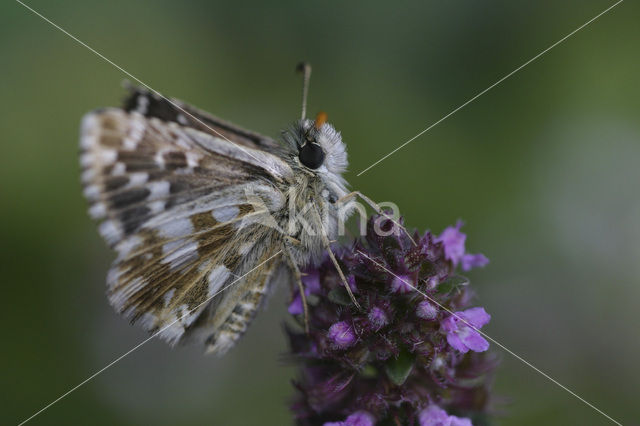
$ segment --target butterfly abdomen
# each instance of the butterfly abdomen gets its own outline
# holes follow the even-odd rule
[[[213,335],[206,340],[206,349],[207,353],[223,354],[234,345],[237,340],[245,333],[249,325],[255,316],[260,306],[266,292],[267,284],[266,278],[261,283],[250,290],[240,301],[235,307],[227,319]]]

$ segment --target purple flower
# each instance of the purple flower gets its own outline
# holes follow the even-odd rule
[[[369,321],[375,330],[378,330],[388,324],[388,319],[387,315],[383,309],[379,307],[375,306],[370,310],[367,316]]]
[[[431,276],[426,280],[427,290],[435,290],[440,281],[437,276]]]
[[[482,352],[488,350],[489,344],[475,329],[479,329],[484,325],[488,323],[491,317],[482,307],[468,309],[460,312],[456,312],[441,322],[441,328],[446,334],[448,343],[454,348],[465,354],[469,349],[476,352]]]
[[[347,348],[351,346],[355,343],[356,337],[354,332],[351,326],[345,321],[341,321],[334,324],[329,328],[328,333],[328,337],[335,346],[341,349]]]
[[[320,282],[319,271],[316,269],[307,271],[302,277],[302,281],[305,291],[305,295],[308,296],[312,294],[317,294],[320,290]],[[303,314],[304,309],[302,303],[302,299],[299,290],[296,288],[294,292],[294,297],[288,308],[288,312],[293,315],[299,315]]]
[[[418,305],[416,309],[416,315],[421,318],[427,320],[432,320],[436,319],[438,311],[436,306],[427,300],[422,300]]]
[[[473,268],[479,267],[483,267],[489,263],[489,259],[482,254],[465,254],[462,258],[461,268],[465,271],[467,271]]]
[[[446,229],[438,243],[432,234],[413,232],[411,239],[403,232],[382,237],[375,233],[375,221],[379,216],[369,219],[367,236],[339,248],[340,265],[361,307],[357,309],[349,298],[335,266],[328,257],[318,264],[305,269],[305,293],[313,295],[309,302],[309,333],[304,332],[304,317],[296,313],[294,319],[298,326],[286,326],[290,347],[290,359],[300,365],[295,383],[296,394],[291,406],[297,426],[370,426],[384,424],[470,426],[470,421],[449,415],[439,407],[485,419],[491,403],[490,390],[491,378],[496,362],[491,352],[475,353],[489,345],[472,328],[484,325],[490,318],[482,308],[468,309],[475,295],[470,285],[458,285],[454,290],[438,291],[440,287],[458,274],[458,268],[477,266],[487,261],[482,256],[464,254],[465,237],[459,230],[461,224]],[[290,311],[303,313],[298,292],[293,288]],[[463,311],[451,316],[443,314],[447,312]],[[412,284],[421,291],[413,291]]]
[[[470,420],[466,418],[460,418],[452,415],[448,415],[443,409],[435,405],[431,405],[419,413],[419,426],[473,426]]]
[[[355,277],[351,274],[346,277],[347,281],[347,282],[353,293],[357,293],[358,291],[356,284]]]
[[[393,292],[400,293],[407,293],[414,290],[411,277],[407,275],[398,275],[393,277],[391,287]]]
[[[374,426],[375,422],[375,418],[369,413],[365,411],[359,411],[354,413],[347,417],[344,421],[336,422],[327,422],[322,426]]]
[[[462,270],[467,271],[476,267],[482,267],[489,263],[489,261],[483,254],[465,254],[465,247],[466,235],[459,231],[463,224],[463,221],[458,221],[454,227],[447,227],[440,236],[435,239],[436,242],[441,242],[444,248],[445,258],[453,263],[455,268],[461,262]]]
[[[297,292],[293,300],[290,304],[288,308],[288,312],[293,315],[299,315],[303,313],[304,309],[302,302],[302,299],[299,292]],[[306,289],[305,290],[305,295],[309,295],[306,293],[308,293]]]
[[[444,229],[440,236],[435,239],[436,242],[441,242],[444,248],[445,258],[453,263],[455,268],[462,259],[465,252],[465,245],[466,235],[459,231],[463,224],[463,221],[458,221],[454,227],[448,227]]]

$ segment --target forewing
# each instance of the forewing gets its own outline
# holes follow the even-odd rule
[[[255,266],[263,275],[273,264],[258,266],[260,262],[271,261],[278,232],[264,225],[270,216],[269,209],[278,210],[284,201],[278,186],[291,178],[291,171],[283,161],[268,152],[237,145],[179,124],[116,109],[106,109],[88,114],[83,120],[81,132],[81,158],[84,192],[91,205],[90,214],[101,222],[99,232],[118,253],[107,279],[109,300],[116,309],[128,318],[173,343],[186,339],[191,333],[208,342],[234,316],[234,310],[212,302],[216,298],[232,304],[238,304],[253,296],[258,285],[252,270]],[[248,191],[259,194],[270,202],[256,207],[246,195]],[[205,310],[208,318],[195,325]],[[219,350],[228,349],[228,345],[218,345]]]
[[[137,112],[147,117],[155,117],[167,122],[175,122],[185,127],[189,127],[228,141],[251,148],[276,152],[280,150],[280,146],[277,142],[270,138],[242,128],[234,124],[214,116],[204,111],[200,110],[177,99],[164,98],[142,87],[128,86],[130,92],[124,102],[123,107],[128,112]]]

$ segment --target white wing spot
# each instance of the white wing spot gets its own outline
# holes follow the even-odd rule
[[[147,182],[149,176],[148,173],[144,172],[137,172],[135,173],[131,173],[129,176],[129,180],[128,187],[132,187],[139,186]],[[123,164],[121,163],[116,163],[119,164]]]
[[[155,214],[160,212],[164,210],[165,206],[165,201],[157,200],[149,203],[147,206],[150,209],[151,213]]]
[[[126,167],[124,163],[120,162],[117,162],[114,166],[111,172],[112,175],[116,176],[120,175],[124,175],[126,171]]]
[[[138,99],[136,108],[136,112],[143,114],[143,115],[147,113],[148,106],[149,104],[149,100],[147,96],[141,95],[142,96],[138,96]]]
[[[188,124],[188,120],[186,118],[183,114],[178,114],[177,117],[177,122],[183,125],[187,125]]]
[[[248,312],[250,312],[255,309],[256,305],[254,303],[248,302],[241,302],[240,305],[243,311]]]
[[[106,216],[106,207],[104,203],[102,202],[97,202],[97,203],[91,206],[89,210],[89,212],[90,216],[94,219],[100,219]]]
[[[200,159],[202,158],[201,155],[188,151],[190,152],[186,152],[186,158],[188,167],[194,168],[198,166]]]
[[[88,167],[92,165],[93,163],[93,154],[90,152],[86,152],[81,155],[80,159],[80,163],[82,167]]]
[[[175,294],[176,289],[175,288],[171,288],[170,290],[165,293],[163,297],[164,307],[168,307],[174,294]]]
[[[91,181],[95,178],[96,173],[95,169],[91,168],[86,170],[82,173],[81,179],[83,183],[87,183]]]
[[[128,256],[134,249],[142,243],[142,239],[138,236],[134,235],[120,242],[116,248],[118,252],[119,258],[124,258]]]
[[[227,280],[231,273],[230,270],[223,265],[219,265],[210,272],[208,279],[209,284],[208,293],[208,297],[211,298],[215,295]]]
[[[134,150],[142,139],[144,135],[146,126],[142,120],[138,119],[139,120],[132,120],[130,123],[130,128],[127,137],[124,138],[123,143],[123,148],[129,150]]]
[[[114,221],[108,220],[100,224],[99,228],[99,232],[108,243],[112,244],[121,239],[122,235],[121,231],[117,226]]]
[[[199,314],[199,310],[197,309],[192,310],[194,311],[190,311],[188,306],[185,304],[180,306],[179,310],[180,310],[181,317],[180,322],[185,325],[188,326],[197,318]]]
[[[132,137],[124,137],[122,145],[123,149],[132,151],[133,149],[134,151],[137,145],[137,141]]]
[[[166,181],[159,181],[155,182],[148,183],[148,188],[151,192],[150,196],[154,198],[158,198],[166,196],[169,194],[170,182]]]
[[[164,156],[164,151],[158,151],[154,157],[155,162],[159,165],[159,166],[164,167],[165,163]]]
[[[105,164],[110,164],[116,161],[118,155],[116,150],[109,149],[105,149],[105,150],[98,151],[97,156],[102,163]]]
[[[98,186],[96,185],[89,185],[84,188],[83,193],[86,198],[91,201],[98,199],[100,191]]]
[[[81,147],[86,149],[94,145],[96,141],[96,137],[94,133],[95,129],[99,127],[98,121],[94,113],[91,113],[84,116],[81,125],[81,131],[82,135],[81,142]]]
[[[169,238],[173,238],[184,237],[193,234],[194,230],[193,226],[189,218],[181,218],[169,222],[159,227],[159,233],[164,237]]]
[[[212,345],[208,346],[207,353],[218,353],[222,354],[229,350],[234,344],[235,340],[235,336],[234,335],[224,331],[223,330]]]
[[[227,222],[237,217],[239,213],[239,210],[237,206],[227,206],[216,209],[214,209],[212,213],[213,217],[219,222]]]
[[[110,164],[115,162],[117,158],[117,151],[112,149],[105,149],[94,152],[87,152],[82,155],[80,160],[82,167],[87,167],[92,165],[95,163],[104,164]]]
[[[165,319],[166,324],[172,324],[172,325],[161,329],[161,331],[158,335],[163,339],[167,341],[171,346],[177,343],[185,332],[185,327],[178,321],[174,314],[170,316],[167,316],[166,321]],[[149,327],[148,330],[152,330],[155,328]]]
[[[166,264],[169,263],[171,269],[178,269],[185,264],[197,260],[198,256],[197,251],[199,245],[195,242],[190,242],[185,245],[183,240],[179,240],[163,244],[163,255],[165,256],[162,262]]]

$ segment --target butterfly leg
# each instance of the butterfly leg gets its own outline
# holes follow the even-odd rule
[[[325,247],[334,265],[337,270],[342,281],[352,301],[358,310],[362,309],[360,305],[357,301],[345,276],[331,249],[330,244],[328,240],[325,235],[326,244],[325,242]]]
[[[290,249],[292,242],[286,239],[284,246],[284,250],[286,253],[287,261],[290,267],[294,274],[294,279],[299,289],[304,316],[304,322],[305,332],[309,335],[309,317],[308,306],[304,286],[301,278],[302,274],[293,257],[291,253]]]
[[[348,202],[358,197],[359,197],[364,201],[378,214],[390,220],[404,232],[409,238],[416,247],[417,244],[406,228],[384,212],[380,206],[368,197],[358,191],[354,191],[348,194],[347,194],[336,201],[335,204],[344,203]]]
[[[284,237],[286,241],[289,246],[294,245],[299,246],[301,243],[301,241],[293,237],[286,235]]]
[[[335,256],[330,247],[331,242],[330,242],[322,225],[322,221],[319,212],[314,207],[312,210],[315,214],[320,231],[320,237],[321,237],[324,249],[328,252],[329,256],[338,272],[341,279],[352,301],[358,310],[361,310],[361,306],[357,301],[345,276]]]

